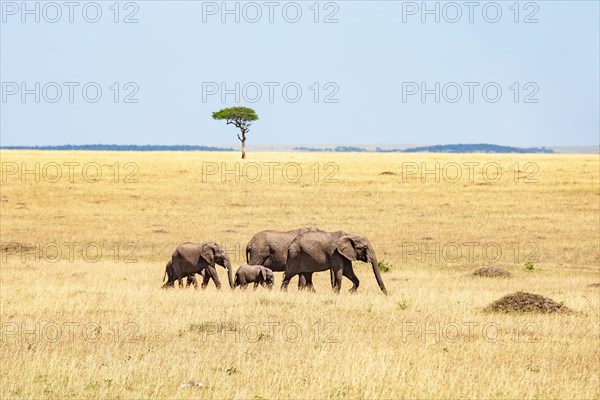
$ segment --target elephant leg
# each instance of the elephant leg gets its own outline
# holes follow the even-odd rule
[[[191,285],[193,284],[196,289],[198,288],[198,284],[196,279],[195,274],[194,274],[187,276],[187,280],[186,287],[192,286]]]
[[[343,268],[339,268],[334,271],[335,276],[335,280],[334,293],[339,293],[341,288],[343,273]]]
[[[253,287],[254,292],[257,288],[259,284],[258,282],[255,282],[253,286]]]
[[[335,286],[335,275],[333,271],[333,270],[330,269],[330,279],[332,290]],[[348,276],[344,274],[347,278],[351,280],[352,279]]]
[[[167,278],[166,284],[165,282],[162,287],[165,288],[173,288],[176,277],[175,279],[175,272],[173,266],[172,260],[169,260],[167,264],[166,265],[166,269],[165,274]],[[164,282],[164,278],[163,276],[163,280]]]
[[[304,274],[299,274],[298,286],[298,290],[302,290],[306,288],[308,278],[307,280],[306,276],[309,274],[306,274],[302,273]]]
[[[180,259],[179,257],[173,256],[172,260],[172,264],[174,276],[173,283],[176,279],[178,282],[179,288],[183,288],[183,278],[187,276],[188,274],[185,267],[186,265],[185,261]]]
[[[314,293],[315,292],[316,292],[314,288],[312,279],[313,275],[313,273],[307,273],[305,274],[306,282],[306,287],[305,285],[306,290],[307,290]]]
[[[178,287],[181,288],[185,287],[184,286],[183,279],[185,277],[184,275],[180,273],[181,274],[176,274],[176,279],[178,283]]]
[[[213,266],[208,265],[206,268],[206,272],[210,279],[212,279],[217,289],[221,289],[221,284],[215,267]]]
[[[297,274],[293,273],[285,273],[284,276],[280,289],[283,291],[287,291],[288,286],[291,279],[292,278]]]
[[[356,292],[359,286],[360,281],[359,280],[355,274],[351,265],[349,267],[343,268],[343,276],[345,276],[352,281],[353,285],[349,290],[350,293]]]
[[[203,280],[201,286],[202,289],[206,289],[207,286],[210,279],[210,274],[206,271],[204,271],[203,278]]]

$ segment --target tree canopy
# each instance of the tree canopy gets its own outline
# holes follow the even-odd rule
[[[233,124],[236,122],[244,122],[248,123],[259,119],[257,115],[253,109],[245,107],[233,107],[229,108],[225,108],[212,114],[214,120],[222,120],[224,119]]]
[[[230,108],[225,108],[213,113],[212,116],[214,120],[226,120],[227,125],[232,124],[241,130],[241,134],[236,135],[242,144],[242,158],[245,158],[245,149],[246,135],[252,122],[259,119],[256,113],[253,109],[245,107],[234,107]]]

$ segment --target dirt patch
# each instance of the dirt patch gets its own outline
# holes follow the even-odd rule
[[[528,312],[551,313],[570,313],[573,311],[560,303],[558,303],[551,299],[543,296],[525,292],[517,292],[503,297],[487,306],[484,310],[488,312],[503,312],[507,313],[514,312]]]
[[[590,284],[586,287],[591,288],[600,288],[600,283],[593,283],[591,284]]]
[[[391,171],[386,171],[382,172],[378,175],[390,175],[392,176],[397,175],[397,174]]]
[[[14,254],[20,252],[30,252],[36,249],[36,246],[32,244],[27,243],[13,242],[6,242],[2,244],[1,248],[2,252],[12,253]]]
[[[489,277],[508,278],[512,276],[510,272],[505,270],[501,268],[493,267],[484,267],[476,270],[472,273],[472,275],[482,277]]]
[[[389,278],[388,279],[388,280],[393,281],[402,281],[404,282],[410,280],[407,278],[395,277],[391,277]]]

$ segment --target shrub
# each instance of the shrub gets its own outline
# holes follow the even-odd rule
[[[380,260],[379,262],[378,260],[378,265],[379,269],[383,272],[388,272],[393,268],[392,264],[385,260]]]
[[[531,262],[527,262],[523,265],[525,265],[525,269],[529,271],[532,271],[534,268],[534,264]]]
[[[405,310],[409,308],[409,305],[407,299],[402,294],[402,298],[396,302],[401,310]]]

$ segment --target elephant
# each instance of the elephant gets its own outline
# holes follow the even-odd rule
[[[221,249],[218,244],[210,242],[202,243],[195,243],[187,242],[178,246],[172,255],[170,262],[166,267],[167,282],[163,286],[163,288],[173,287],[176,279],[181,287],[183,278],[192,276],[191,280],[197,289],[197,283],[193,274],[204,272],[202,288],[206,288],[210,279],[213,280],[217,289],[222,288],[215,267],[215,263],[221,265],[227,270],[229,284],[232,289],[233,287],[232,267],[228,256],[225,250]]]
[[[354,283],[349,292],[355,292],[360,283],[352,268],[352,261],[358,260],[371,263],[376,280],[382,292],[387,296],[387,291],[381,277],[374,249],[367,238],[355,235],[346,234],[342,231],[330,233],[319,231],[304,233],[295,238],[289,247],[284,279],[281,286],[281,290],[286,290],[290,279],[297,274],[305,274],[307,279],[306,287],[312,291],[312,273],[322,271],[331,270],[334,276],[334,292],[339,293],[341,287],[342,275],[348,278]]]
[[[249,283],[254,283],[254,289],[255,291],[259,284],[264,287],[265,286],[271,290],[274,285],[274,276],[272,270],[261,265],[250,265],[246,264],[239,267],[235,273],[234,288],[240,286],[245,289]]]
[[[186,279],[187,280],[186,285],[187,288],[193,284],[196,289],[198,286],[197,280],[196,279],[195,274],[192,275],[188,275]],[[205,276],[205,271],[204,269],[198,273],[202,278],[203,280]]]
[[[304,273],[302,276],[305,278],[299,282],[299,289],[307,289],[315,293],[314,287],[312,281],[312,272],[310,273]],[[332,237],[332,240],[336,241],[340,239],[341,237],[346,236],[351,234],[345,231],[341,230],[329,232],[323,231],[318,229],[314,231],[329,233]],[[332,269],[330,269],[330,280],[332,289],[335,288],[335,275]]]
[[[304,227],[285,232],[270,230],[261,231],[253,236],[246,246],[246,260],[249,265],[262,265],[274,271],[281,272],[285,271],[289,246],[297,236],[306,232],[316,232],[320,230],[315,227]],[[299,278],[299,288],[306,286],[305,278],[302,274]]]
[[[186,285],[187,288],[193,284],[196,289],[198,286],[198,284],[194,274],[190,275],[188,275],[186,279],[187,280]],[[173,269],[172,268],[172,261],[171,259],[167,262],[166,267],[165,274],[163,278],[163,282],[165,280],[165,277],[169,276],[168,275],[168,271]],[[198,273],[203,277],[201,278],[204,278],[205,274],[205,270],[203,270]]]

